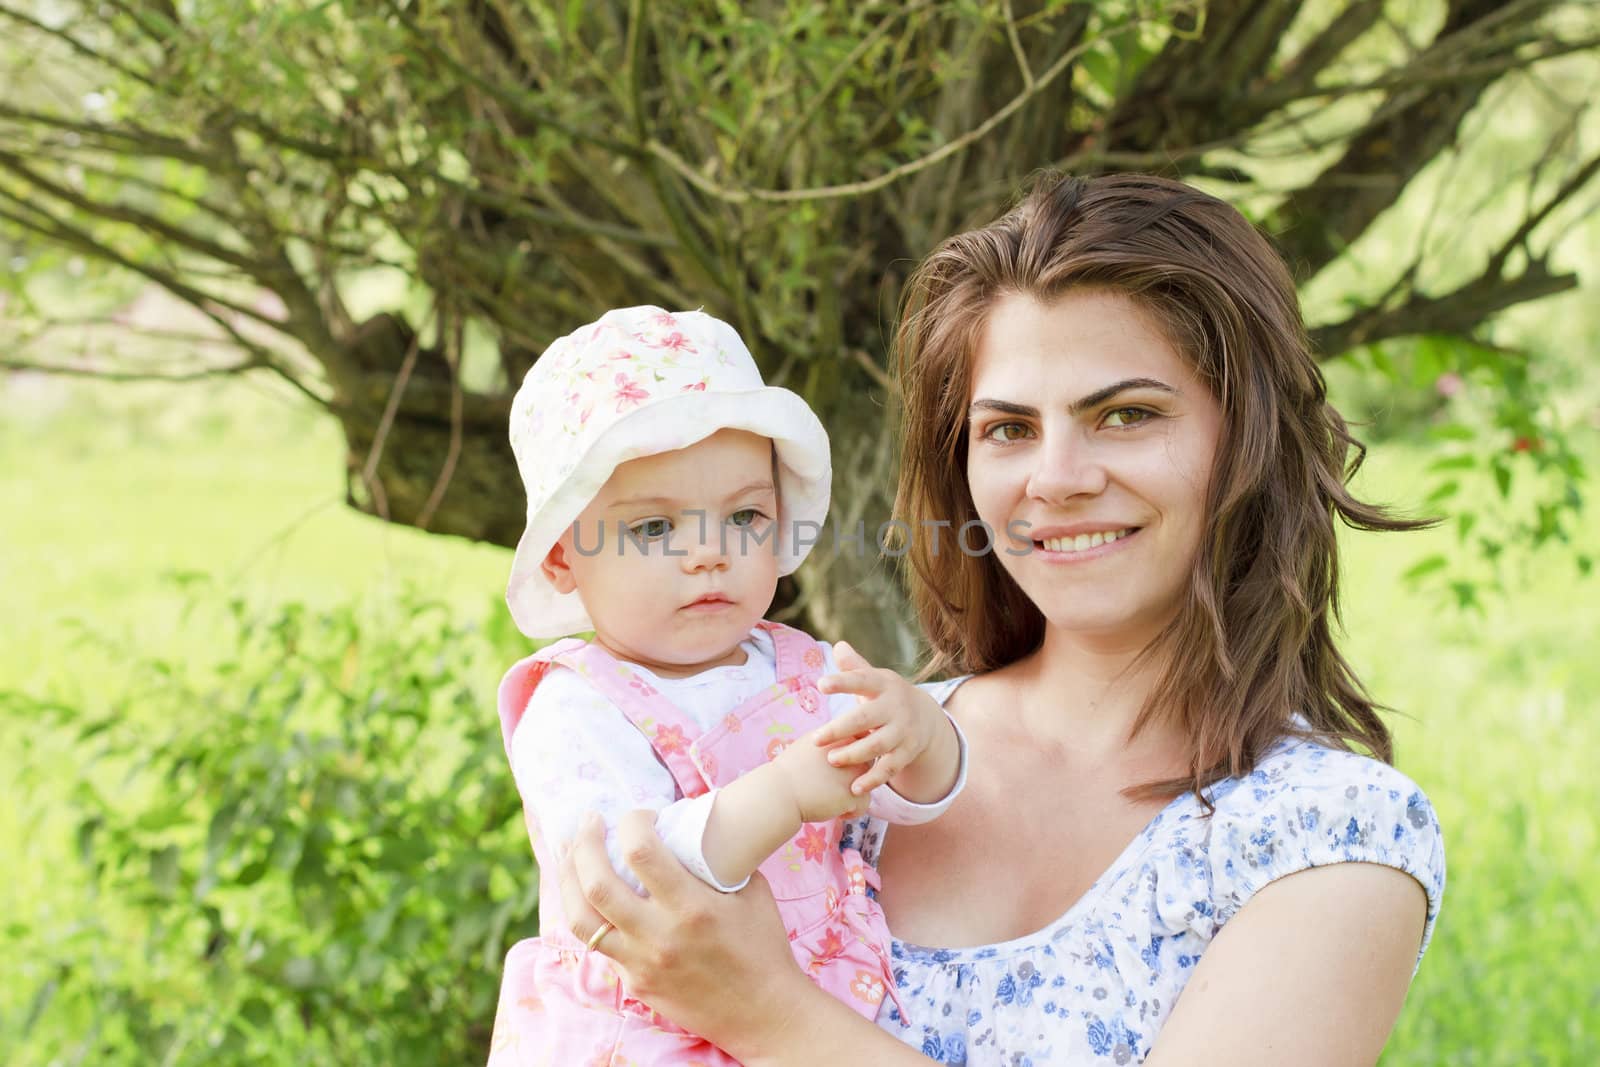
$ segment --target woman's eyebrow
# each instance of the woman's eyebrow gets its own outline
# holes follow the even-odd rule
[[[1039,413],[1036,408],[1011,402],[991,399],[979,399],[972,402],[969,408],[969,419],[982,412],[991,412],[1014,415],[1025,417],[1037,417]]]
[[[1068,408],[1070,414],[1077,415],[1097,406],[1125,391],[1136,389],[1152,389],[1179,396],[1179,390],[1159,380],[1146,377],[1137,377],[1123,380],[1105,387],[1076,400]]]
[[[1122,380],[1104,387],[1074,401],[1068,407],[1068,412],[1075,416],[1099,405],[1125,391],[1136,389],[1151,389],[1179,396],[1179,390],[1159,380],[1145,377],[1139,377]],[[1008,401],[984,398],[973,401],[968,410],[969,419],[981,412],[992,412],[1034,418],[1039,416],[1038,408]]]

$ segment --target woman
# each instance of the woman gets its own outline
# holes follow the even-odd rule
[[[925,520],[980,521],[995,533],[991,553],[935,551],[930,538],[912,539],[910,585],[939,672],[959,677],[934,689],[969,737],[968,789],[942,820],[915,828],[863,823],[856,841],[881,870],[904,1016],[887,1006],[875,1026],[815,991],[795,968],[762,886],[721,898],[679,869],[640,815],[620,827],[628,862],[652,895],[641,901],[614,878],[595,826],[580,836],[561,875],[574,933],[617,962],[633,993],[751,1065],[832,1062],[1018,1064],[1116,1063],[1371,1064],[1392,1027],[1436,916],[1445,873],[1438,828],[1425,797],[1389,765],[1390,736],[1333,641],[1337,570],[1335,520],[1368,530],[1415,527],[1354,499],[1345,488],[1353,446],[1308,349],[1291,276],[1271,246],[1231,206],[1178,183],[1135,175],[1085,180],[1046,178],[1004,219],[946,241],[914,275],[896,345],[906,424],[897,515],[917,531]]]

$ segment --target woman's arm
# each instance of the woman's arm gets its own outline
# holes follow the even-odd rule
[[[581,826],[560,872],[562,902],[573,935],[586,942],[605,919],[616,928],[604,936],[596,949],[614,961],[629,993],[685,1028],[711,1040],[750,1067],[806,1067],[819,1062],[868,1062],[894,1067],[925,1067],[929,1061],[811,983],[797,966],[766,882],[757,875],[740,893],[719,894],[686,871],[655,834],[651,812],[634,811],[622,817],[616,831],[626,863],[649,891],[649,898],[639,898],[613,871],[605,850],[602,823],[596,818]]]
[[[1375,1063],[1401,1009],[1413,973],[1427,912],[1426,898],[1418,881],[1396,869],[1371,863],[1342,863],[1293,873],[1262,888],[1223,927],[1204,954],[1160,1033],[1146,1067],[1220,1063],[1248,1067],[1293,1063],[1300,1067],[1353,1067]]]

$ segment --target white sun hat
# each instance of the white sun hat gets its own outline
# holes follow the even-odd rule
[[[645,306],[614,310],[551,344],[529,371],[512,403],[509,437],[527,496],[527,523],[515,553],[506,597],[517,628],[531,638],[561,637],[593,628],[577,593],[560,594],[542,573],[541,562],[622,462],[687,447],[722,429],[741,429],[772,439],[775,445],[778,473],[779,532],[776,547],[780,575],[792,572],[805,558],[827,512],[832,465],[826,431],[806,403],[790,390],[765,385],[751,354],[733,327],[700,311],[672,312]],[[803,523],[814,536],[793,536]]]

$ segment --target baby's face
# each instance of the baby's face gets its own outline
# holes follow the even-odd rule
[[[772,441],[751,433],[727,428],[687,448],[633,460],[620,465],[551,554],[546,567],[557,587],[575,587],[595,626],[598,641],[616,655],[668,675],[682,675],[740,660],[737,646],[770,605],[778,576],[776,542],[779,532]]]

